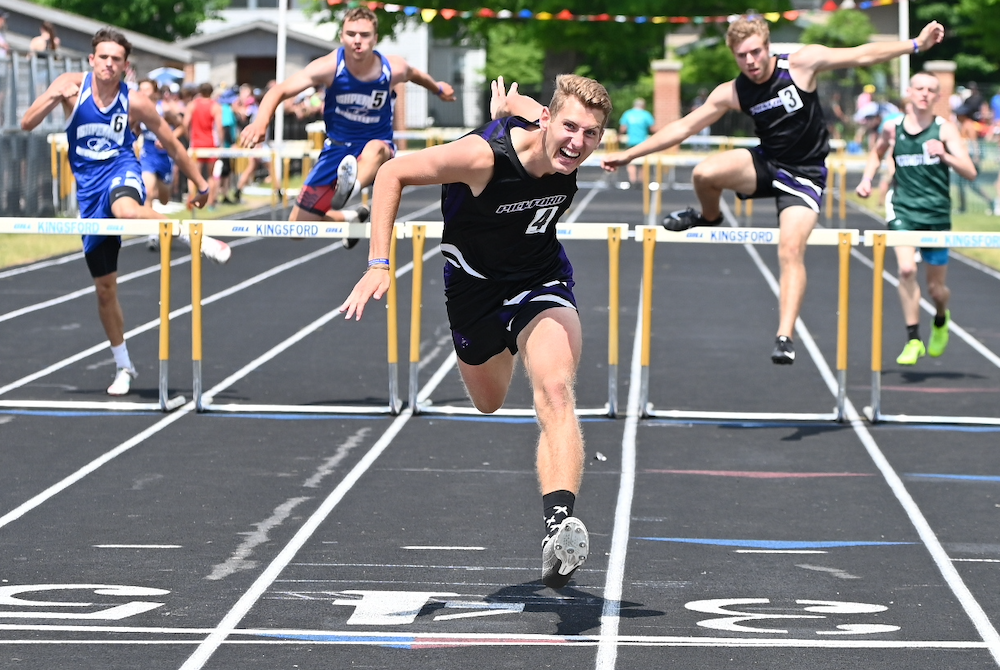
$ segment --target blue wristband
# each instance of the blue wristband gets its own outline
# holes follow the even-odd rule
[[[368,268],[385,266],[384,267],[388,268],[390,264],[389,259],[385,258],[376,258],[368,261]]]
[[[915,39],[912,40],[913,49],[913,53],[919,53],[920,50],[918,41]]]
[[[438,88],[438,95],[439,97],[443,95],[443,88],[439,83]]]
[[[207,195],[210,191],[210,187],[203,190],[199,190],[198,193],[198,195]]]

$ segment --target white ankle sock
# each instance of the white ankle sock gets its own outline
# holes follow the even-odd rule
[[[129,356],[126,343],[124,341],[121,345],[115,346],[111,346],[111,348],[117,368],[123,368],[132,369],[133,366]]]

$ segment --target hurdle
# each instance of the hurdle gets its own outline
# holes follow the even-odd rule
[[[808,245],[837,246],[839,255],[838,325],[837,350],[837,404],[832,413],[800,413],[676,410],[654,410],[649,398],[649,368],[650,370],[655,250],[658,243],[701,243],[778,245],[780,232],[777,228],[730,228],[696,227],[680,232],[668,231],[660,226],[639,226],[635,233],[636,241],[643,244],[644,259],[643,264],[640,403],[643,418],[797,421],[845,421],[846,377],[848,350],[850,256],[851,248],[859,243],[860,233],[857,229],[848,230],[814,229],[808,239]]]
[[[347,414],[398,414],[402,407],[398,387],[398,320],[396,282],[392,281],[386,295],[387,307],[388,402],[384,405],[305,405],[283,404],[215,403],[211,395],[204,392],[202,370],[203,353],[202,284],[202,261],[200,252],[203,236],[309,239],[329,238],[340,239],[369,237],[370,223],[344,223],[325,221],[260,222],[237,220],[188,220],[183,223],[189,229],[192,253],[192,349],[193,395],[197,412]],[[398,229],[392,236],[390,247],[390,272],[396,275],[396,252]],[[313,324],[311,332],[340,315],[335,310]]]
[[[619,223],[575,223],[557,225],[557,235],[558,239],[581,240],[607,240],[609,257],[608,385],[608,402],[601,408],[576,408],[577,416],[599,416],[616,417],[618,412],[619,314],[619,286],[621,241],[628,238],[628,225]],[[415,414],[480,415],[479,411],[473,407],[465,407],[449,405],[436,405],[418,402],[422,302],[423,252],[426,238],[442,238],[444,223],[439,221],[412,221],[403,225],[402,235],[411,238],[413,246],[413,269],[410,336],[409,406]],[[535,416],[532,408],[502,408],[492,414],[496,416]]]
[[[883,414],[881,406],[881,391],[884,285],[883,277],[887,247],[906,246],[936,248],[1000,248],[1000,233],[957,232],[951,231],[888,231],[884,232],[866,231],[863,244],[873,249],[874,268],[873,273],[872,341],[871,360],[871,405],[863,408],[864,415],[873,423],[953,424],[962,425],[1000,425],[1000,417],[940,416],[929,415]],[[994,364],[1000,367],[1000,360],[984,347],[979,351],[992,356]]]
[[[0,233],[62,235],[106,235],[111,236],[130,235],[145,236],[158,233],[160,241],[160,303],[158,403],[146,403],[117,400],[111,401],[56,401],[0,400],[0,408],[132,411],[171,411],[187,402],[183,396],[169,397],[168,390],[170,334],[170,281],[171,273],[170,256],[171,238],[179,234],[180,224],[175,221],[108,219],[49,218],[0,217]]]

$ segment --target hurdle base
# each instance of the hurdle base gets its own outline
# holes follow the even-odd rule
[[[99,410],[112,412],[117,411],[144,411],[159,412],[164,411],[160,402],[151,403],[124,401],[57,401],[35,400],[5,400],[0,402],[0,409],[73,410]],[[185,402],[181,396],[179,406]]]
[[[889,415],[873,412],[871,407],[864,407],[864,415],[873,423],[925,424],[989,426],[1000,426],[1000,417],[973,417],[951,416],[915,415],[898,414],[894,415]]]
[[[436,405],[425,402],[416,404],[414,414],[425,414],[491,417],[497,416],[520,417],[529,417],[533,418],[537,416],[534,408],[502,408],[490,414],[483,413],[473,407],[446,405]],[[590,416],[611,417],[609,404],[601,408],[576,408],[575,416]]]
[[[801,422],[806,421],[841,422],[841,414],[835,410],[829,413],[793,413],[759,412],[700,411],[694,410],[655,410],[650,402],[641,417],[646,418],[691,419],[716,420]]]
[[[293,405],[271,404],[241,404],[237,403],[221,404],[208,402],[202,404],[199,409],[200,412],[257,413],[319,414],[356,414],[361,415],[384,414],[397,414],[393,407],[389,405],[375,406],[340,405]]]

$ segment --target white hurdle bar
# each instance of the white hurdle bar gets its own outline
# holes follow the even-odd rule
[[[794,421],[845,421],[845,415],[850,264],[850,251],[860,240],[859,230],[814,229],[807,241],[808,245],[837,246],[839,253],[838,330],[837,351],[837,403],[832,413],[749,412],[733,411],[654,410],[649,398],[649,371],[651,354],[652,306],[655,249],[657,243],[697,243],[778,245],[781,232],[776,228],[731,228],[697,227],[678,232],[669,231],[659,226],[638,226],[635,233],[635,240],[643,244],[644,256],[643,271],[640,406],[644,418],[654,417],[680,419]]]
[[[160,289],[159,362],[158,403],[148,403],[121,401],[30,401],[0,400],[0,408],[104,410],[115,411],[171,411],[187,402],[183,396],[169,397],[168,382],[169,371],[170,293],[170,256],[171,238],[179,234],[181,225],[176,221],[105,219],[2,217],[0,221],[0,233],[22,234],[136,236],[159,235],[161,276]]]
[[[577,408],[576,414],[580,416],[601,416],[616,417],[618,412],[619,294],[620,245],[622,240],[628,238],[628,225],[619,223],[575,223],[571,224],[557,224],[557,237],[562,240],[607,240],[609,252],[609,340],[608,363],[608,401],[602,408]],[[476,408],[445,405],[422,404],[418,402],[423,268],[423,252],[425,240],[430,238],[438,239],[442,238],[444,224],[440,221],[412,221],[404,224],[402,234],[413,240],[413,295],[411,303],[409,389],[409,404],[414,414],[482,415]],[[503,408],[492,414],[499,416],[536,416],[533,408]]]
[[[871,404],[862,410],[871,423],[883,422],[892,423],[982,425],[1000,425],[1000,417],[941,416],[929,415],[883,414],[881,410],[881,385],[884,307],[884,280],[885,256],[887,247],[905,246],[935,248],[989,248],[1000,249],[1000,233],[941,231],[889,231],[885,232],[865,231],[864,246],[872,247],[874,264],[873,281],[872,341],[871,364],[872,375],[871,390]]]
[[[192,346],[193,392],[197,412],[250,412],[332,414],[398,414],[401,409],[398,387],[398,327],[396,281],[392,282],[387,293],[388,375],[389,400],[386,405],[369,406],[357,405],[290,405],[268,404],[215,404],[212,396],[203,392],[202,369],[202,311],[201,307],[202,261],[200,252],[203,236],[283,238],[287,239],[324,238],[341,239],[370,237],[370,223],[342,223],[326,221],[309,221],[287,222],[224,220],[192,220],[184,222],[190,232],[192,255]],[[390,270],[395,278],[396,235],[393,235],[390,252]]]

